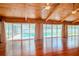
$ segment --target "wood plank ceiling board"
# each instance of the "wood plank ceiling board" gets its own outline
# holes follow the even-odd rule
[[[79,18],[75,19],[72,23],[74,23],[79,22]]]
[[[33,3],[35,4],[31,3],[30,4],[26,4],[27,7],[31,7],[32,8],[34,12],[31,13],[34,14],[37,19],[43,18],[42,17],[42,12],[41,12],[44,8],[46,5],[46,3]],[[46,14],[45,13],[45,15],[46,15]],[[33,16],[33,18],[34,18],[34,17]]]
[[[51,9],[46,10],[48,9],[45,9],[46,5],[47,7],[46,2],[43,6],[42,4],[41,11],[41,17],[42,19],[46,19],[46,18],[51,12],[56,4],[52,3],[49,4],[50,8]]]
[[[8,16],[17,17],[24,17],[24,4],[0,4],[0,15]]]
[[[34,18],[34,19],[37,18],[48,19],[62,21],[60,22],[67,21],[73,21],[78,17],[79,17],[78,11],[76,15],[75,13],[75,16],[71,14],[73,13],[71,13],[73,8],[72,9],[73,4],[68,3],[64,3],[63,5],[63,3],[59,5],[60,4],[56,4],[52,3],[54,4],[48,4],[51,6],[50,10],[45,10],[46,3],[37,3],[39,4],[35,3],[30,3],[22,4],[24,3],[20,4],[22,3],[17,4],[17,3],[8,4],[6,3],[7,4],[3,3],[5,4],[0,4],[0,15],[7,16],[17,17],[21,17]],[[79,9],[79,4],[75,4],[77,9],[78,7]]]
[[[41,19],[41,8],[42,8],[41,4],[40,4],[36,6],[35,9],[35,15],[37,19]],[[40,6],[39,7],[39,5],[40,5]]]
[[[56,9],[58,8],[59,4],[54,4],[53,8],[52,8],[48,11],[50,11],[48,14],[48,15],[45,20],[47,21],[51,16]]]
[[[50,11],[50,10],[51,9],[47,10],[45,8],[47,5],[46,4],[42,6],[41,13],[41,18],[44,19],[47,17]],[[52,6],[50,5],[52,7],[53,7],[53,3]]]
[[[35,11],[34,7],[27,7],[26,9],[28,19],[29,18],[36,18]]]
[[[79,18],[79,12],[76,12],[75,16],[78,18]]]
[[[0,15],[8,16],[19,17],[24,17],[24,9],[14,8],[0,8]]]
[[[16,16],[16,17],[28,17],[28,18],[38,18],[38,17],[41,17],[39,15],[39,13],[42,14],[40,13],[40,8],[42,5],[45,5],[45,4],[32,4],[31,2],[30,4],[0,4],[0,9],[1,9],[1,12],[0,13],[1,15],[5,15],[5,16],[14,16],[14,17]],[[4,11],[2,12],[2,11]],[[3,12],[5,12],[3,13]],[[35,12],[37,12],[35,13]],[[38,13],[36,14],[36,13]],[[38,15],[37,15],[38,14]],[[38,16],[38,17],[37,17]]]
[[[73,3],[75,4],[74,9],[75,9],[79,8],[79,3]]]
[[[41,9],[35,9],[35,18],[40,19],[41,19]]]
[[[60,4],[60,5],[56,11],[55,9],[55,11],[50,18],[50,19],[54,20],[52,19],[56,20],[60,20],[64,17],[69,13],[71,12],[71,8],[66,6],[69,6],[67,5],[72,6],[68,4]]]
[[[67,16],[61,19],[61,22],[65,21],[66,18],[66,21],[72,21],[77,18],[77,16],[75,16],[75,13],[73,17],[71,16],[72,15],[72,11],[76,10],[77,8],[79,8],[77,3],[77,5],[75,4],[75,6],[73,7],[73,3],[72,6],[70,8],[72,8],[71,12]],[[70,20],[68,18],[70,18]],[[69,6],[70,6],[70,5]],[[69,8],[68,8],[69,9]],[[69,17],[70,16],[70,17]],[[67,17],[68,17],[68,18]],[[72,19],[72,20],[71,20]]]
[[[77,17],[73,15],[71,15],[64,20],[66,21],[72,21],[76,19]]]
[[[71,15],[64,20],[66,21],[70,21],[74,22],[74,20],[79,19],[79,12],[75,12],[77,13]]]
[[[50,19],[55,20],[60,20],[67,16],[70,12],[71,14],[72,8],[69,8],[73,5],[69,4],[60,4],[59,6],[54,12],[50,18]],[[67,8],[67,6],[68,6],[68,7]]]
[[[7,8],[24,8],[24,3],[0,3],[0,9],[1,7],[4,8],[2,7]]]
[[[72,24],[73,23],[79,22],[79,13],[78,11],[75,15],[77,18],[73,20]]]

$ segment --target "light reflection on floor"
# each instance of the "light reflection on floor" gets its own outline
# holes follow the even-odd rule
[[[36,51],[35,40],[29,40],[31,41],[27,40],[23,40],[25,41],[21,40],[23,41],[17,40],[13,40],[15,41],[9,40],[7,40],[6,43],[6,55],[13,56],[27,55],[36,55]],[[43,42],[43,52],[46,53],[54,51],[56,52],[57,51],[62,51],[63,47],[62,46],[62,39],[60,38],[56,39],[58,38],[54,38],[52,39],[44,39]],[[73,40],[69,39],[68,40],[68,48],[76,48],[75,47],[75,43],[74,38]],[[78,47],[78,42],[77,40],[76,43],[77,46],[76,47]],[[74,47],[73,47],[73,46],[74,46]]]

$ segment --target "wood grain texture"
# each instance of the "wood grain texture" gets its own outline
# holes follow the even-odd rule
[[[16,46],[12,56],[79,56],[79,48],[71,48],[71,49],[66,49],[66,50],[58,51],[59,52],[51,51],[51,52],[44,53],[43,50],[41,48],[36,49],[35,52],[32,52],[32,53],[31,52],[29,53],[28,49],[27,51],[25,50],[27,47],[26,45],[22,48],[23,49],[22,51],[24,54],[21,55],[19,51],[21,49],[20,47],[17,48]],[[0,47],[0,56],[5,56],[5,54],[7,55],[6,52],[5,48],[2,47],[2,48]],[[17,45],[18,43],[17,44],[14,44],[14,46]],[[10,53],[10,50],[7,52]],[[20,41],[18,41],[20,43]],[[37,47],[36,47],[37,48]],[[36,53],[35,53],[36,52]]]

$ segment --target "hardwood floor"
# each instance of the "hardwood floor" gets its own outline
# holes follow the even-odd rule
[[[0,56],[5,56],[5,48],[3,44],[0,44]]]
[[[77,48],[73,48],[75,49],[65,50],[67,51],[57,52],[55,53],[51,52],[44,55],[51,56],[79,56],[79,52]]]
[[[8,42],[8,46],[5,47],[9,47],[5,49],[2,44],[1,46],[0,44],[0,56],[79,56],[79,48],[74,48],[66,50],[58,51],[52,51],[52,50],[49,52],[44,53],[43,48],[36,49],[38,48],[36,47],[34,47],[32,42],[31,46],[30,44],[30,48],[28,44],[27,46],[27,42],[23,41],[24,42],[24,46],[23,43],[21,47],[21,43],[20,45],[18,42],[22,43],[20,41],[16,42],[14,40],[14,43]],[[12,46],[10,45],[13,44]],[[47,51],[48,51],[48,50],[47,49]]]
[[[79,56],[79,51],[76,49],[71,49],[71,53],[70,50],[61,52],[62,53],[55,52],[45,53],[47,54],[42,53],[39,51],[40,52],[34,55],[31,56]],[[0,49],[0,56],[5,56],[5,50],[4,49]],[[22,55],[25,56],[29,56],[31,55],[25,54]],[[18,54],[18,56],[19,56],[19,55]]]

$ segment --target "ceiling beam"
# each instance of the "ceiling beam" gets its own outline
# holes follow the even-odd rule
[[[61,22],[64,22],[66,18],[70,16],[70,15],[74,15],[76,14],[72,14],[72,10],[71,13],[70,13],[66,16],[61,19]],[[77,6],[75,6],[76,8],[74,11],[79,7]]]
[[[51,9],[47,17],[46,16],[46,21],[50,18],[54,11],[58,8],[59,4],[57,4],[52,8]]]
[[[39,22],[43,23],[47,24],[45,23],[52,24],[70,24],[75,25],[79,25],[79,23],[75,23],[77,22],[73,23],[70,21],[71,22],[65,21],[61,23],[60,21],[48,19],[50,20],[47,22],[46,23],[45,19],[40,19],[32,18],[28,18],[28,22],[24,20],[26,19],[24,18],[20,17],[22,18],[18,17],[13,17],[5,16],[1,16],[2,21],[8,22],[13,23],[11,22],[16,23],[27,23],[25,22],[29,23],[27,22],[32,23],[38,23]],[[14,19],[15,19],[15,20],[14,21]]]
[[[74,23],[79,22],[79,18],[75,19],[72,23]]]
[[[70,13],[64,17],[59,21],[64,22],[66,18],[70,16],[72,13]]]

